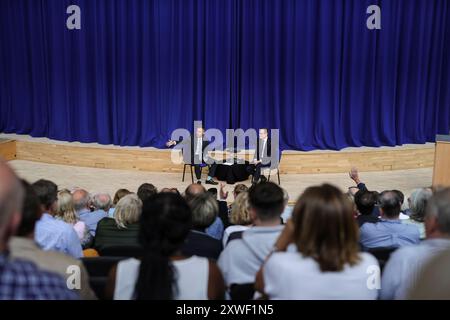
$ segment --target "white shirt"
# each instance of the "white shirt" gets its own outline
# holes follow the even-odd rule
[[[262,147],[260,157],[260,159],[261,161],[264,156],[264,154],[267,142],[267,138],[263,140],[263,145]]]
[[[197,155],[201,155],[202,153],[202,138],[197,138],[197,141],[195,154]]]
[[[248,226],[238,225],[234,225],[227,227],[224,231],[222,240],[224,249],[227,244],[228,240],[228,239],[231,234],[235,232],[247,230],[249,228]]]
[[[176,282],[178,289],[178,293],[175,299],[180,300],[208,300],[209,262],[207,258],[193,256],[187,259],[172,261],[176,271]],[[136,282],[139,274],[140,261],[134,258],[118,262],[117,268],[114,295],[114,300],[129,300],[133,299]]]
[[[296,251],[292,252],[288,251],[274,253],[268,260],[264,267],[263,271],[265,290],[270,299],[303,300],[338,300],[357,299],[368,300],[377,299],[378,293],[378,289],[369,289],[367,285],[369,278],[374,274],[369,272],[372,265],[378,267],[378,261],[371,255],[367,253],[360,253],[361,261],[356,265],[352,266],[346,265],[343,271],[335,272],[322,272],[317,262],[313,259],[309,257],[305,258],[302,254]]]

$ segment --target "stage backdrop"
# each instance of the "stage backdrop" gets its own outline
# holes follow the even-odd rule
[[[17,133],[68,141],[95,142],[106,144],[150,146],[162,147],[173,129],[182,127],[192,128],[194,120],[203,120],[207,128],[280,128],[282,148],[302,150],[321,149],[338,149],[349,146],[375,146],[434,141],[435,133],[448,133],[450,126],[450,0],[126,0],[0,0],[0,132]],[[81,30],[68,30],[66,8],[73,3],[81,8]],[[381,30],[369,30],[366,25],[368,5],[381,6]]]

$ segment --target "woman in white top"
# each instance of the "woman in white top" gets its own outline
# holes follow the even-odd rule
[[[249,207],[248,192],[244,190],[244,192],[239,193],[234,202],[231,213],[230,217],[230,221],[232,225],[226,228],[224,232],[222,240],[223,242],[223,247],[226,247],[230,234],[234,232],[243,231],[249,228],[252,224],[252,222],[249,211]]]
[[[290,299],[294,300],[311,299],[329,300],[334,299],[376,299],[378,295],[380,279],[380,272],[377,260],[368,253],[360,253],[358,242],[359,234],[358,227],[353,217],[352,206],[350,202],[344,194],[334,186],[326,185],[307,188],[299,199],[294,209],[293,217],[287,224],[275,245],[275,252],[271,255],[257,275],[256,282],[257,290],[265,295],[270,299]]]
[[[69,190],[62,190],[58,192],[57,209],[57,217],[69,224],[71,224],[77,234],[81,244],[83,248],[87,248],[91,243],[93,239],[85,223],[79,219],[74,207],[72,195]]]
[[[225,290],[223,278],[216,264],[206,258],[194,256],[188,257],[181,255],[180,249],[191,228],[192,213],[189,207],[183,198],[179,195],[171,193],[159,193],[144,201],[140,224],[140,233],[139,238],[144,249],[144,256],[139,260],[133,258],[122,261],[111,271],[107,288],[107,297],[119,300],[137,299],[142,300],[182,299],[187,300],[223,299]]]

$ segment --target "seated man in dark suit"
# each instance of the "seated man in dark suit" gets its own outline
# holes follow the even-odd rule
[[[182,139],[178,141],[173,140],[169,140],[166,144],[167,147],[171,147],[182,143],[190,145],[190,152],[183,152],[183,156],[185,163],[194,164],[195,174],[197,179],[197,183],[201,183],[201,167],[205,166],[206,154],[203,154],[205,150],[211,142],[205,139],[204,134],[204,128],[198,127],[196,130],[195,138],[184,141]],[[213,180],[217,166],[216,162],[209,165],[209,173],[207,178],[206,183],[207,184],[217,185],[219,183]]]
[[[264,176],[261,177],[261,169],[266,168],[271,166],[271,142],[268,136],[268,129],[264,128],[259,130],[259,138],[257,142],[256,150],[251,164],[247,167],[247,171],[253,176],[252,182],[253,184],[258,183],[260,178],[263,182],[267,180]]]

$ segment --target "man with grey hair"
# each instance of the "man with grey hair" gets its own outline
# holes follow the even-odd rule
[[[111,197],[107,194],[99,194],[95,195],[93,203],[96,210],[91,213],[91,199],[90,195],[86,190],[82,189],[78,189],[73,192],[72,196],[74,204],[74,207],[81,221],[85,223],[91,235],[95,237],[95,234],[97,227],[98,222],[102,219],[108,216],[108,211],[111,205]],[[103,209],[106,208],[107,210]]]
[[[186,240],[181,250],[184,255],[188,256],[195,255],[209,258],[217,260],[222,250],[222,242],[219,240],[212,237],[206,233],[206,229],[217,220],[218,214],[218,207],[217,200],[212,197],[209,193],[203,192],[189,199],[188,203],[192,211],[192,229],[188,235]]]
[[[401,202],[395,191],[388,190],[381,193],[379,197],[379,201],[378,205],[381,219],[379,223],[366,223],[361,226],[360,231],[360,242],[364,249],[387,247],[401,247],[401,246],[417,244],[420,242],[420,234],[417,226],[409,224],[403,224],[400,219]]]
[[[8,252],[8,243],[11,236],[15,234],[20,224],[22,215],[22,205],[24,194],[24,189],[12,169],[4,162],[0,158],[0,300],[26,300],[61,299],[65,300],[77,298],[77,294],[69,290],[63,278],[53,273],[42,271],[33,263],[26,260],[18,259],[11,259]]]
[[[418,276],[426,264],[433,258],[450,249],[450,187],[438,192],[429,199],[426,209],[425,219],[426,239],[418,245],[405,247],[397,250],[391,256],[383,271],[381,290],[381,299],[405,299],[409,291],[415,284]]]

